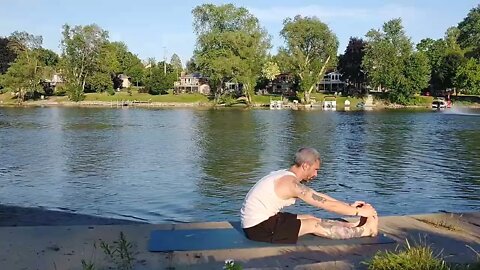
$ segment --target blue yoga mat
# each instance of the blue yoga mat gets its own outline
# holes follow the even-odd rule
[[[150,236],[148,250],[152,252],[187,251],[210,250],[233,249],[239,249],[265,247],[286,246],[324,246],[341,245],[364,244],[381,244],[394,243],[395,241],[381,234],[376,237],[368,237],[343,240],[335,240],[318,237],[311,235],[301,236],[296,244],[275,244],[252,241],[248,239],[244,236],[243,231],[239,231],[234,225],[234,228],[214,229],[200,229],[178,230],[158,230],[152,231]]]

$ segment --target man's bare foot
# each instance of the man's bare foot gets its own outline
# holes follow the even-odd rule
[[[371,232],[370,236],[373,237],[377,236],[378,234],[378,216],[371,216],[373,217],[369,217],[366,222],[365,225]]]

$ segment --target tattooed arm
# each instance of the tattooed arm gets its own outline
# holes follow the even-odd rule
[[[301,199],[307,203],[313,206],[332,212],[342,215],[354,215],[359,214],[359,209],[351,206],[345,203],[334,199],[326,195],[319,193],[308,187],[300,183],[296,182],[292,182],[292,188],[296,197]]]

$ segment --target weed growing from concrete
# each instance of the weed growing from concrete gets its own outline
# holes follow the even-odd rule
[[[450,269],[440,254],[434,256],[432,249],[428,246],[424,245],[420,245],[413,247],[410,244],[407,239],[405,250],[395,250],[394,252],[386,251],[378,251],[371,260],[365,263],[368,267],[369,270],[410,270],[425,269],[446,270]]]
[[[112,245],[102,241],[100,246],[110,261],[115,265],[117,269],[124,270],[129,270],[133,269],[134,258],[133,255],[133,245],[131,242],[127,241],[125,235],[121,231],[119,241],[114,241]]]

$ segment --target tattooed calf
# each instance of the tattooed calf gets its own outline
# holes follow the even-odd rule
[[[347,239],[361,237],[363,233],[365,228],[363,227],[352,227],[344,226],[328,221],[321,221],[316,223],[315,228],[319,229],[322,231],[322,235],[325,237],[332,239]]]

